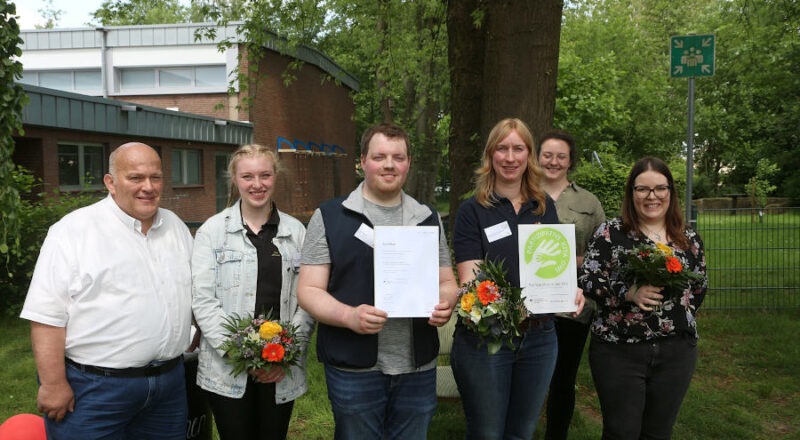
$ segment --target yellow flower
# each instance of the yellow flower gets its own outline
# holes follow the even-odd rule
[[[263,340],[270,340],[276,336],[282,331],[282,327],[276,322],[267,321],[262,324],[259,328],[259,334]]]
[[[667,256],[671,256],[673,255],[673,251],[671,247],[670,247],[665,244],[658,242],[660,243],[656,243],[656,247],[661,251]]]
[[[474,294],[470,292],[463,295],[461,299],[461,308],[467,312],[471,311],[476,298]]]

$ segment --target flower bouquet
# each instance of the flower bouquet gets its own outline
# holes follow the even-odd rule
[[[231,374],[235,376],[251,369],[268,369],[274,366],[278,366],[291,375],[290,367],[299,364],[305,346],[306,338],[300,336],[296,327],[290,323],[271,320],[263,315],[254,318],[249,315],[242,317],[235,314],[227,318],[223,326],[228,332],[226,341],[217,348],[224,351],[224,360],[233,367]]]
[[[672,248],[662,243],[656,243],[655,246],[649,245],[641,245],[630,250],[627,256],[627,262],[622,271],[625,279],[639,286],[648,285],[663,287],[665,291],[664,296],[668,298],[667,291],[682,292],[692,280],[702,279],[702,275],[686,270],[680,260],[674,254]]]
[[[527,310],[521,297],[522,289],[511,285],[506,279],[506,272],[502,267],[502,262],[496,263],[485,259],[474,272],[477,277],[461,286],[458,291],[459,298],[455,309],[459,319],[467,329],[480,337],[482,341],[487,343],[489,355],[493,355],[500,349],[503,343],[511,345],[511,339],[516,336],[520,336],[519,324],[527,317]]]

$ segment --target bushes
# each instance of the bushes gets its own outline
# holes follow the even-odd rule
[[[85,193],[69,194],[56,191],[45,199],[33,194],[33,189],[39,184],[30,172],[18,166],[14,173],[14,182],[22,198],[19,214],[21,228],[19,245],[10,247],[8,259],[2,259],[0,271],[0,313],[16,316],[22,307],[39,252],[40,248],[50,226],[73,210],[93,203],[104,195],[96,193]]]
[[[617,216],[621,210],[622,199],[624,194],[624,186],[632,164],[619,162],[616,158],[609,154],[600,153],[599,156],[602,160],[602,167],[593,164],[581,163],[570,176],[570,180],[574,181],[580,186],[594,194],[600,201],[607,217]]]

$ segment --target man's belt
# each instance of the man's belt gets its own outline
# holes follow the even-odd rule
[[[158,376],[168,372],[175,368],[182,360],[182,355],[175,358],[164,362],[160,362],[140,367],[124,368],[111,368],[80,364],[68,358],[65,358],[66,363],[84,372],[103,376],[116,377],[145,377]]]

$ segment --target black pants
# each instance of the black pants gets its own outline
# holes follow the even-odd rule
[[[547,415],[545,440],[566,440],[575,405],[575,390],[576,378],[584,348],[590,326],[568,318],[557,317],[555,322],[558,341],[558,355],[555,370],[550,383],[546,413]]]
[[[593,337],[590,345],[589,356],[592,373],[600,402],[603,419],[603,440],[625,439],[669,439],[683,399],[688,389],[696,365],[697,355],[696,339],[692,336],[677,336],[639,343],[607,343]]]
[[[245,393],[243,397],[239,399],[225,397],[211,392],[207,392],[208,401],[211,407],[220,440],[239,440],[243,439],[282,440],[286,438],[293,408],[294,400],[280,405],[275,403],[275,383],[263,384],[255,383],[249,376]]]

